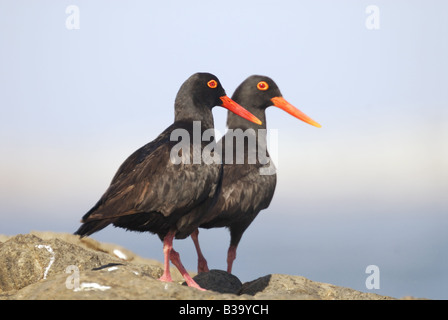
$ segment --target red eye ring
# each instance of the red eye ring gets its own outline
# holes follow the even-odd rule
[[[265,90],[269,89],[269,84],[268,86],[267,82],[263,81],[260,81],[257,85],[257,89],[261,90],[262,91],[267,91]]]
[[[215,80],[209,80],[211,81],[207,82],[208,87],[212,88],[213,89],[217,87],[218,85],[217,81]]]

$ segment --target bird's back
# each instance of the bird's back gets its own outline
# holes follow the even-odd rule
[[[207,165],[202,164],[184,163],[174,164],[171,158],[171,150],[179,141],[171,141],[171,132],[176,129],[182,129],[192,137],[193,131],[192,123],[186,122],[175,122],[154,140],[136,151],[120,166],[109,187],[93,208],[83,216],[83,224],[76,233],[83,235],[88,235],[101,229],[111,223],[117,226],[136,231],[149,231],[163,236],[170,228],[186,229],[190,229],[183,221],[188,216],[190,221],[195,221],[198,215],[205,214],[196,207],[213,197],[219,181],[221,166],[217,164]],[[192,141],[190,141],[190,160],[193,156],[193,150]]]

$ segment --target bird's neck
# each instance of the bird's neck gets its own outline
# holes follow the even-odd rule
[[[227,123],[227,127],[230,129],[252,129],[256,130],[261,129],[266,129],[266,123],[265,108],[260,108],[253,106],[253,102],[249,100],[250,101],[244,101],[244,99],[238,99],[238,97],[233,101],[235,101],[258,118],[263,123],[260,125],[256,124],[241,117],[237,115],[230,111],[228,112]]]
[[[201,128],[214,128],[214,124],[213,115],[211,111],[208,107],[202,106],[197,106],[194,100],[190,98],[184,98],[180,100],[178,98],[175,103],[175,122],[188,121],[188,122],[197,121],[201,121]]]

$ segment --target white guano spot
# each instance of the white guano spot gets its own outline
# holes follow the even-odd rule
[[[108,271],[111,272],[109,271],[114,271],[120,269],[118,267],[114,266],[115,267],[111,267],[106,270]]]
[[[126,260],[127,258],[127,256],[121,251],[117,249],[114,249],[113,252],[117,257],[123,260]]]

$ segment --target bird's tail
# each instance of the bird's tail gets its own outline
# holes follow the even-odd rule
[[[86,222],[84,222],[74,234],[76,235],[80,235],[81,237],[88,236],[104,228],[109,225],[112,221],[113,220],[107,219],[104,219],[100,220],[94,220]]]

